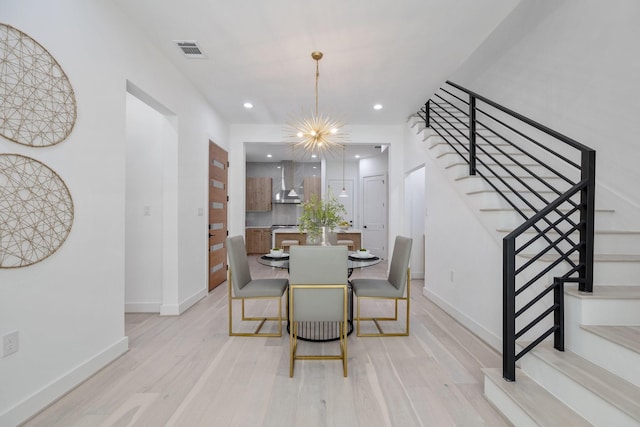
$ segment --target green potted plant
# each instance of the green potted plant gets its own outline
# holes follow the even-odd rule
[[[307,234],[307,244],[318,244],[322,243],[323,227],[333,231],[339,223],[343,220],[342,214],[346,214],[345,208],[332,193],[329,193],[324,201],[315,194],[306,202],[302,203],[302,213],[299,219],[299,229]]]

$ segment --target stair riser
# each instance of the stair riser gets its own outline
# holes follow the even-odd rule
[[[496,386],[494,382],[485,377],[484,384],[484,393],[487,399],[510,421],[515,425],[519,427],[539,427],[537,423],[511,399],[509,395]]]
[[[566,376],[560,371],[536,357],[534,351],[524,356],[521,360],[521,368],[526,374],[591,423],[598,426],[636,426],[639,424],[626,414],[598,397],[598,396]]]
[[[602,367],[628,381],[638,387],[640,387],[640,354],[639,354],[617,344],[611,342],[597,335],[584,330],[575,322],[571,322],[566,325],[565,334],[565,347],[569,350],[589,361]],[[572,308],[567,307],[567,318]]]
[[[480,211],[483,216],[488,218],[491,222],[496,224],[496,229],[514,229],[521,225],[524,220],[522,216],[514,210],[493,210],[485,209]],[[609,229],[613,228],[613,211],[596,211],[595,216],[595,229]],[[574,213],[569,217],[575,222],[579,221],[579,213]],[[482,184],[477,182],[471,183],[464,183],[470,186],[479,186]],[[532,215],[532,211],[522,211],[525,215],[530,216]],[[556,216],[552,216],[553,220],[558,218]]]
[[[568,311],[566,318],[570,319],[578,325],[624,325],[635,326],[640,325],[640,300],[636,299],[615,299],[593,298],[576,298],[568,295],[565,297]]]
[[[635,235],[627,235],[595,234],[595,238],[594,249],[596,253],[603,253],[615,255],[640,255],[639,237]],[[546,240],[538,239],[525,250],[523,254],[529,256],[537,253],[546,246]],[[553,241],[558,240],[558,233],[553,232],[546,235]],[[526,233],[523,237],[522,243],[533,238],[533,233]],[[579,240],[577,232],[572,240],[576,242]],[[503,232],[500,236],[504,237],[509,233]]]
[[[469,175],[469,167],[467,163],[462,163],[465,161],[460,160],[459,156],[454,157],[452,156],[445,158],[441,157],[449,175],[450,173],[454,178],[461,178]],[[530,168],[532,173],[537,174],[542,174],[545,172],[541,168],[534,166]],[[490,165],[494,170],[501,175],[507,174],[499,166]],[[515,185],[522,186],[517,184],[516,184],[512,178],[507,178],[504,180],[510,184],[508,185]],[[530,180],[526,179],[524,180],[528,186]],[[491,172],[484,172],[485,176]],[[479,170],[481,173],[484,168],[480,168]],[[553,195],[549,195],[553,201]],[[543,176],[545,175],[538,175]]]
[[[609,285],[636,285],[640,276],[640,262],[625,262],[603,261],[594,261],[594,285],[606,286]],[[567,271],[568,266],[561,264],[549,273],[549,277],[560,276],[562,271]]]

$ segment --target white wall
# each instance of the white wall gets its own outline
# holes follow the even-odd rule
[[[57,146],[39,149],[21,146],[0,137],[0,152],[18,153],[42,161],[58,173],[67,185],[73,198],[75,211],[73,227],[68,238],[58,251],[40,263],[25,268],[0,270],[0,330],[19,330],[20,352],[0,360],[0,425],[13,425],[31,415],[125,351],[128,346],[124,331],[125,226],[125,184],[126,144],[125,129],[126,83],[128,79],[175,112],[179,119],[178,134],[179,143],[173,156],[178,180],[163,186],[163,221],[171,221],[173,229],[162,238],[175,248],[173,253],[162,255],[174,260],[174,264],[166,266],[163,275],[170,285],[165,292],[167,311],[178,313],[206,292],[206,216],[197,217],[197,209],[207,205],[207,142],[209,137],[222,146],[228,145],[227,127],[197,92],[143,37],[110,1],[63,0],[55,2],[40,0],[3,0],[0,20],[25,32],[42,44],[59,62],[73,84],[78,108],[78,120],[70,137]]]
[[[635,143],[635,120],[640,114],[638,75],[640,75],[640,57],[634,54],[640,35],[640,2],[617,0],[608,2],[569,0],[522,1],[512,13],[450,79],[597,150],[597,178],[599,182],[596,205],[616,208],[617,226],[635,229],[640,225],[640,194],[636,184],[640,179],[637,161],[640,157],[640,144]],[[501,249],[480,224],[448,180],[443,179],[437,165],[426,156],[426,195],[427,205],[425,293],[472,330],[496,348],[500,348],[502,332],[502,292]],[[418,142],[408,136],[407,150],[422,150]],[[407,156],[405,162],[416,163]]]
[[[637,142],[637,119],[640,114],[640,86],[637,79],[640,74],[640,55],[635,54],[640,36],[640,2],[633,0],[591,1],[573,0],[522,1],[511,14],[450,79],[597,150],[596,176],[607,199],[616,198],[615,207],[619,225],[637,229],[640,225],[640,194],[635,183],[640,182],[640,169],[636,166],[640,155],[640,146]]]
[[[425,167],[423,166],[409,173],[405,179],[405,196],[404,200],[405,204],[404,210],[407,224],[408,234],[413,239],[411,261],[410,260],[411,277],[417,279],[424,278],[425,264],[425,244],[426,206],[425,202],[426,184]]]

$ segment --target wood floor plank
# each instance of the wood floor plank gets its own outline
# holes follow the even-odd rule
[[[410,337],[360,338],[353,334],[348,337],[348,378],[343,378],[341,361],[296,360],[294,378],[289,377],[289,341],[285,323],[282,338],[228,337],[227,285],[220,286],[179,317],[162,317],[155,314],[126,314],[125,321],[130,347],[128,352],[26,423],[25,426],[92,426],[116,427],[133,426],[327,426],[505,426],[509,425],[483,396],[481,368],[501,366],[501,360],[494,351],[423,296],[421,279],[412,282],[411,331]],[[300,342],[300,352],[338,353],[337,343],[312,343]],[[251,259],[252,274],[256,277],[287,277],[286,271],[261,266]],[[386,266],[384,262],[374,267],[355,271],[352,277],[386,277]],[[278,307],[275,302],[260,305],[248,304],[246,308],[272,314]],[[252,330],[254,325],[239,321],[239,306],[233,310],[241,330]],[[373,302],[372,310],[393,309],[385,302]],[[384,323],[385,330],[401,330],[403,326]],[[274,330],[278,326],[273,322],[264,326],[265,330]],[[368,321],[367,330],[374,332],[376,327]]]

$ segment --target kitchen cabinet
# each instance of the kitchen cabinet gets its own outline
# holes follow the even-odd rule
[[[285,232],[281,232],[277,231],[279,232],[275,232],[275,247],[282,247],[282,240],[297,240],[299,243],[299,245],[306,245],[306,233],[298,232],[293,232],[289,231]]]
[[[272,207],[272,177],[246,177],[246,211],[257,212],[271,211]]]
[[[320,177],[316,176],[307,176],[309,177],[304,177],[303,181],[304,191],[304,197],[303,201],[309,201],[314,193],[319,200],[321,197],[321,181]]]
[[[270,228],[246,228],[246,248],[248,254],[264,254],[269,252],[271,248],[271,232]]]

